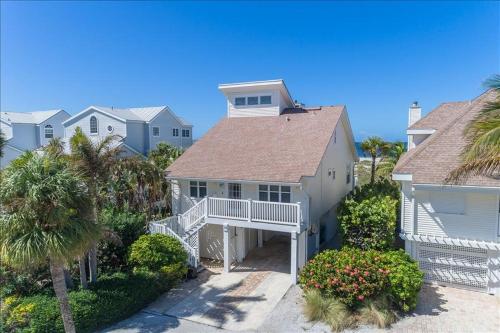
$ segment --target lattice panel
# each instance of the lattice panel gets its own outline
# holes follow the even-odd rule
[[[420,267],[425,272],[425,279],[442,282],[479,289],[487,289],[488,281],[487,251],[483,249],[470,248],[464,247],[447,245],[426,243],[420,243],[418,249],[418,259]]]

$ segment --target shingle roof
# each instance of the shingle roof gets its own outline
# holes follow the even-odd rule
[[[0,112],[0,118],[4,121],[8,123],[24,123],[39,124],[53,116],[59,112],[64,111],[60,109],[55,110],[40,111],[28,112],[6,112],[4,111]]]
[[[255,117],[227,118],[222,120],[210,130],[167,169],[169,177],[176,178],[187,178],[262,181],[298,183],[302,176],[314,176],[340,117],[345,110],[345,106],[331,106],[315,109],[305,109],[301,112],[288,113],[273,117]]]
[[[463,133],[466,126],[482,108],[486,102],[493,101],[496,97],[497,92],[490,90],[469,102],[448,103],[448,116],[453,115],[453,119],[448,119],[448,122],[442,126],[436,122],[442,122],[441,118],[435,117],[435,122],[428,122],[430,127],[438,129],[428,138],[415,148],[404,154],[398,162],[393,172],[396,174],[411,174],[413,183],[422,184],[444,184],[447,176],[452,170],[460,165],[460,155],[462,150],[466,143]],[[500,186],[500,180],[482,176],[469,177],[462,185],[479,186]]]
[[[463,101],[459,102],[449,102],[443,103],[436,108],[424,117],[419,120],[409,127],[408,129],[432,129],[436,130],[441,128],[454,119],[455,119],[462,109],[471,103],[468,101]]]
[[[154,118],[161,111],[166,108],[165,106],[153,107],[131,108],[119,108],[99,106],[94,106],[93,108],[97,109],[103,112],[108,113],[115,116],[125,120],[144,121],[148,121]]]

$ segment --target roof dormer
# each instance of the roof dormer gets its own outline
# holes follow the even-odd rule
[[[293,100],[283,80],[279,80],[259,81],[251,82],[224,84],[220,84],[218,88],[226,96],[228,108],[227,113],[229,117],[246,117],[269,116],[279,116],[283,110],[294,106]]]

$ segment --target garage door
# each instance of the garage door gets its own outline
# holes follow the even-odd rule
[[[421,268],[425,274],[425,280],[430,281],[441,282],[464,288],[487,292],[488,282],[488,251],[484,249],[448,245],[428,243],[417,243],[417,259]]]

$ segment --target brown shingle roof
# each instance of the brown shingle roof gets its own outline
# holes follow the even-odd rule
[[[451,102],[443,103],[436,108],[424,117],[419,120],[409,127],[408,129],[434,129],[436,130],[443,127],[458,116],[464,107],[468,106],[471,103],[468,101],[461,102]]]
[[[302,112],[291,112],[275,117],[257,117],[227,118],[222,120],[211,129],[167,169],[168,176],[174,178],[185,178],[239,180],[245,180],[298,183],[302,176],[314,176],[331,137],[345,107],[341,106],[330,106],[316,109],[306,109]]]
[[[490,90],[465,105],[459,103],[454,106],[458,109],[451,111],[456,116],[442,127],[437,129],[431,136],[415,148],[404,154],[397,164],[393,172],[396,174],[412,174],[412,179],[413,183],[422,184],[443,184],[449,172],[460,165],[460,153],[466,143],[463,133],[465,127],[483,107],[486,102],[493,101],[496,97],[497,92]],[[500,180],[482,176],[473,176],[461,185],[480,186],[500,186]]]

